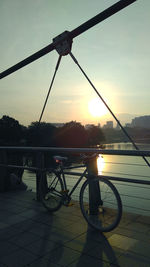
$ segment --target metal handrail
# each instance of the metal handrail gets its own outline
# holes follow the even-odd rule
[[[89,148],[72,148],[54,147],[25,147],[7,146],[0,146],[0,151],[2,150],[9,151],[7,150],[13,151],[11,150],[15,151],[34,152],[54,152],[67,153],[71,154],[71,153],[75,154],[84,153],[93,153],[109,155],[113,155],[128,156],[143,156],[150,157],[150,150],[111,150],[107,149]]]
[[[54,152],[59,153],[57,152],[64,153],[74,154],[87,153],[95,153],[103,155],[103,154],[108,155],[132,156],[143,156],[150,157],[150,150],[144,151],[146,150],[140,150],[142,151],[136,150],[109,150],[105,149],[89,148],[72,148],[52,147],[25,147],[1,146],[0,148],[0,152],[3,151],[14,151],[31,152],[35,152],[39,153],[39,152],[43,154],[45,152]],[[48,170],[49,169],[44,167],[46,166],[32,166],[32,167],[16,165],[9,164],[2,162],[1,164],[0,162],[0,167],[14,168],[18,168],[28,170],[35,171],[39,171],[43,172]],[[123,182],[135,183],[144,184],[150,185],[150,181],[146,180],[136,179],[132,179],[119,177],[115,177],[110,175],[104,176],[106,175],[101,175],[104,177],[111,180],[115,180]],[[67,172],[67,170],[65,170],[65,174],[71,174],[77,176],[82,175],[78,172]]]
[[[2,159],[0,166],[2,168],[20,168],[26,170],[34,171],[36,173],[35,180],[35,188],[36,196],[37,200],[40,200],[39,189],[38,191],[39,179],[41,179],[42,172],[48,171],[51,167],[47,168],[42,162],[44,153],[49,152],[53,152],[53,155],[55,152],[57,156],[60,153],[74,154],[87,153],[93,153],[109,155],[132,156],[143,156],[149,157],[150,155],[150,150],[146,151],[128,150],[110,150],[91,148],[77,148],[45,147],[17,147],[1,146],[0,149],[0,153],[2,156],[3,161]],[[25,155],[29,153],[31,157],[31,153],[32,154],[37,157],[38,161],[36,162],[35,166],[30,167],[26,166],[20,166],[16,164],[12,165],[14,164],[7,163],[7,152],[23,152],[22,155]],[[123,185],[129,184],[129,186],[135,186],[135,188],[139,183],[140,189],[142,184],[145,185],[145,189],[150,189],[150,179],[132,179],[132,177],[129,178],[117,177],[116,178],[114,174],[110,175],[106,175],[108,176],[102,174],[100,177],[104,177],[109,180],[112,180],[115,184],[115,186],[117,186],[119,181],[119,187]],[[67,176],[69,175],[74,178],[81,175],[81,174],[78,170],[77,172],[73,171],[69,172],[67,169],[63,171]],[[133,210],[137,209],[138,208],[133,206],[135,205],[129,205],[129,204],[125,202],[124,206],[125,206]],[[123,199],[124,197],[124,189],[118,192],[120,193],[120,194]],[[140,213],[143,209],[144,210],[142,206],[140,209],[139,207]],[[145,212],[149,212],[149,209],[145,209]],[[134,194],[130,197],[135,197]],[[146,199],[147,202],[150,199]]]

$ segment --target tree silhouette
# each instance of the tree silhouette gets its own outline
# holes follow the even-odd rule
[[[92,126],[87,129],[86,132],[87,130],[88,141],[88,145],[91,146],[95,146],[100,145],[104,142],[102,141],[105,141],[105,137],[103,133],[103,132],[100,127],[92,125]]]
[[[87,143],[87,133],[84,127],[80,123],[75,121],[71,121],[71,122],[66,123],[63,127],[59,128],[58,129],[55,137],[56,143],[58,147],[84,147]]]
[[[30,126],[28,127],[27,132],[26,138],[27,140],[27,145],[32,146],[55,146],[54,135],[55,135],[56,127],[54,126],[50,123],[43,122],[39,124],[39,122],[32,122]]]
[[[18,146],[22,145],[23,138],[26,136],[24,136],[26,128],[25,126],[20,125],[18,121],[8,116],[4,115],[0,120],[0,145],[3,146]],[[18,168],[8,168],[6,172],[6,177],[4,182],[5,184],[5,189],[7,190],[11,188],[11,176],[14,175],[14,177],[18,177],[19,184],[20,183],[21,183],[23,172],[25,170]],[[13,165],[22,166],[23,164],[23,156],[22,152],[11,151],[7,151],[6,158],[7,156],[7,163]]]
[[[0,144],[3,145],[19,145],[21,140],[22,138],[23,140],[24,132],[25,127],[19,124],[19,122],[13,118],[12,118],[8,116],[4,115],[0,120]]]

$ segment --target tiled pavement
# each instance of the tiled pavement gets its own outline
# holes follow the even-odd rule
[[[41,204],[35,200],[35,194],[29,191],[16,192],[0,193],[0,267],[20,267],[24,266],[37,267],[53,267],[62,266],[79,267],[84,266],[89,267],[114,266],[131,267],[150,267],[150,217],[146,217],[130,214],[124,214],[120,224],[116,229],[106,234],[102,234],[89,228],[83,218],[78,206],[74,205],[70,207],[63,207],[53,215],[48,213]]]

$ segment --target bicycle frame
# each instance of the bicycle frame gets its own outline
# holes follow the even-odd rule
[[[98,177],[96,173],[93,171],[95,164],[94,165],[86,163],[86,161],[84,165],[77,166],[65,167],[63,163],[66,159],[62,157],[57,157],[57,168],[49,169],[49,173],[52,173],[52,176],[45,176],[47,182],[47,186],[45,189],[44,183],[42,179],[40,181],[41,195],[41,199],[43,204],[50,212],[54,212],[60,209],[61,205],[70,206],[70,202],[72,194],[76,189],[81,181],[83,179],[83,183],[81,187],[79,196],[79,200],[81,211],[87,223],[96,229],[101,231],[106,232],[110,231],[116,227],[120,221],[122,213],[122,206],[121,199],[117,190],[113,184],[108,180],[102,176]],[[78,176],[77,180],[71,185],[70,192],[67,188],[67,181],[65,175],[69,175]],[[84,171],[80,172],[69,171],[72,169],[79,168],[84,167]],[[75,198],[75,204],[76,202],[76,196]]]
[[[68,189],[67,188],[66,177],[65,179],[64,169],[73,169],[81,167],[85,167],[87,166],[83,165],[71,167],[64,168],[64,167],[60,165],[60,174],[62,174],[62,178],[64,187],[64,191],[65,189],[66,193]],[[68,192],[67,195],[69,198],[70,198],[73,193],[83,178],[86,174],[87,170],[87,168],[86,168],[80,177],[75,184],[68,195]]]

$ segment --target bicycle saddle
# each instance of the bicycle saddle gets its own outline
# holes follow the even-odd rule
[[[68,158],[66,157],[59,156],[55,156],[53,157],[56,162],[57,163],[58,163],[62,162],[67,161]]]

